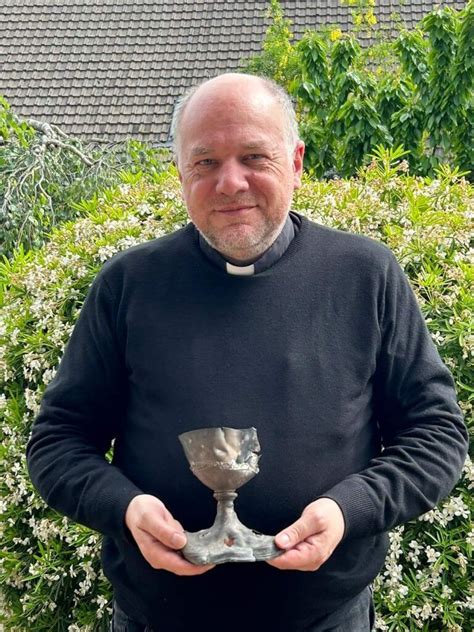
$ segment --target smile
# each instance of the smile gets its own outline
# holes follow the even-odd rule
[[[230,214],[230,215],[235,214],[243,213],[251,210],[255,208],[253,205],[251,206],[241,206],[225,207],[216,209],[217,212],[221,213]]]

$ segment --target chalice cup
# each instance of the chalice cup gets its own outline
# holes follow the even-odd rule
[[[246,483],[259,472],[258,464],[260,448],[255,428],[239,429],[221,427],[200,429],[183,433],[178,437],[181,443],[193,473],[202,483],[214,491],[214,497],[217,502],[217,513],[213,526],[193,533],[186,532],[187,544],[181,551],[186,559],[195,564],[219,564],[229,562],[249,562],[272,559],[284,552],[275,545],[273,536],[264,535],[243,525],[238,518],[234,508],[234,501],[237,496],[236,490]]]

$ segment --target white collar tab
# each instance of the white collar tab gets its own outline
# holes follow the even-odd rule
[[[237,266],[230,263],[226,261],[226,270],[228,274],[240,276],[250,276],[255,274],[255,268],[254,263],[246,266]]]

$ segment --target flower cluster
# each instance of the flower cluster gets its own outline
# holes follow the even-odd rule
[[[88,214],[56,231],[48,245],[32,255],[18,254],[0,275],[0,380],[2,384],[0,400],[0,548],[0,620],[7,630],[45,632],[106,632],[110,613],[110,589],[99,567],[100,536],[48,509],[33,489],[26,472],[25,446],[45,388],[54,375],[89,285],[104,261],[121,250],[171,231],[187,222],[176,175],[171,168],[153,185],[142,181],[103,193],[88,204]],[[456,381],[461,405],[469,420],[472,414],[472,388],[468,387],[474,352],[470,320],[472,295],[469,276],[472,253],[469,243],[474,207],[474,190],[463,180],[421,180],[402,173],[385,179],[374,164],[356,179],[325,182],[305,181],[295,200],[294,209],[327,226],[366,234],[387,243],[401,262],[414,287],[434,338]],[[474,468],[468,460],[462,479],[452,496],[418,520],[393,530],[387,563],[376,584],[379,630],[472,630],[474,600],[469,595],[469,563],[474,543],[474,531],[471,520]]]

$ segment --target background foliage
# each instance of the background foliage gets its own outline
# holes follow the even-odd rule
[[[54,374],[89,285],[104,261],[118,251],[175,229],[187,221],[173,167],[156,177],[154,184],[130,173],[129,182],[81,204],[81,217],[54,232],[49,243],[37,252],[27,255],[20,251],[11,261],[5,260],[0,272],[0,381],[3,395],[0,401],[0,588],[3,601],[1,618],[7,631],[64,632],[106,631],[111,592],[99,569],[99,536],[47,509],[32,488],[25,469],[25,446],[44,388]],[[395,153],[378,150],[378,157],[354,179],[317,182],[306,179],[295,201],[295,209],[324,224],[370,235],[389,244],[412,281],[434,338],[458,385],[460,402],[472,427],[472,362],[474,354],[472,323],[472,266],[469,239],[473,229],[474,191],[466,181],[445,167],[434,179],[422,179],[406,175],[407,164]],[[394,531],[387,564],[377,583],[378,630],[470,631],[474,624],[474,601],[469,592],[474,531],[472,520],[474,473],[471,461],[467,461],[463,477],[450,498],[421,519]]]
[[[427,15],[415,31],[401,31],[394,42],[385,41],[364,49],[359,44],[356,30],[351,34],[342,34],[341,29],[325,27],[322,31],[307,31],[299,41],[293,43],[290,20],[285,19],[278,0],[271,0],[269,12],[272,21],[263,44],[262,53],[246,61],[242,66],[246,71],[271,77],[284,86],[296,99],[302,137],[307,146],[306,167],[319,177],[335,172],[344,176],[354,175],[358,167],[370,161],[370,154],[378,144],[393,148],[401,146],[407,151],[407,159],[412,173],[434,176],[434,169],[443,162],[464,171],[474,171],[474,1],[470,0],[463,11],[456,12],[449,8],[438,9]],[[347,4],[355,6],[354,21],[358,28],[370,28],[376,21],[370,1],[356,2],[347,0]]]
[[[97,191],[121,182],[126,172],[147,174],[151,177],[162,169],[164,153],[136,140],[113,144],[94,143],[84,144],[80,140],[69,137],[56,126],[30,119],[21,121],[12,111],[7,101],[0,96],[0,255],[10,256],[15,248],[22,246],[25,250],[42,245],[53,227],[64,221],[78,216],[77,203],[92,196]]]
[[[48,509],[32,488],[25,468],[25,445],[45,387],[51,381],[89,286],[104,261],[120,250],[171,231],[187,222],[176,174],[163,154],[134,141],[117,146],[85,145],[38,121],[21,121],[0,98],[0,247],[7,256],[0,265],[0,620],[8,632],[106,632],[110,610],[110,588],[99,567],[100,536]],[[354,10],[354,33],[345,37],[337,27],[307,34],[296,44],[277,0],[271,0],[272,22],[260,56],[248,62],[248,69],[273,77],[295,95],[310,169],[317,176],[341,173],[355,178],[316,182],[306,178],[295,200],[294,209],[325,225],[368,235],[388,243],[409,276],[441,355],[455,377],[461,404],[472,432],[474,395],[472,366],[474,357],[472,237],[474,193],[461,171],[473,168],[474,135],[473,72],[474,57],[473,1],[460,14],[444,9],[430,14],[415,32],[402,32],[396,42],[361,49],[357,33],[374,25],[373,0],[344,0]],[[470,632],[474,627],[474,605],[472,573],[474,468],[468,459],[462,479],[449,499],[418,520],[393,531],[386,565],[376,584],[377,629],[397,632],[407,630]],[[41,248],[53,228],[51,241]]]

